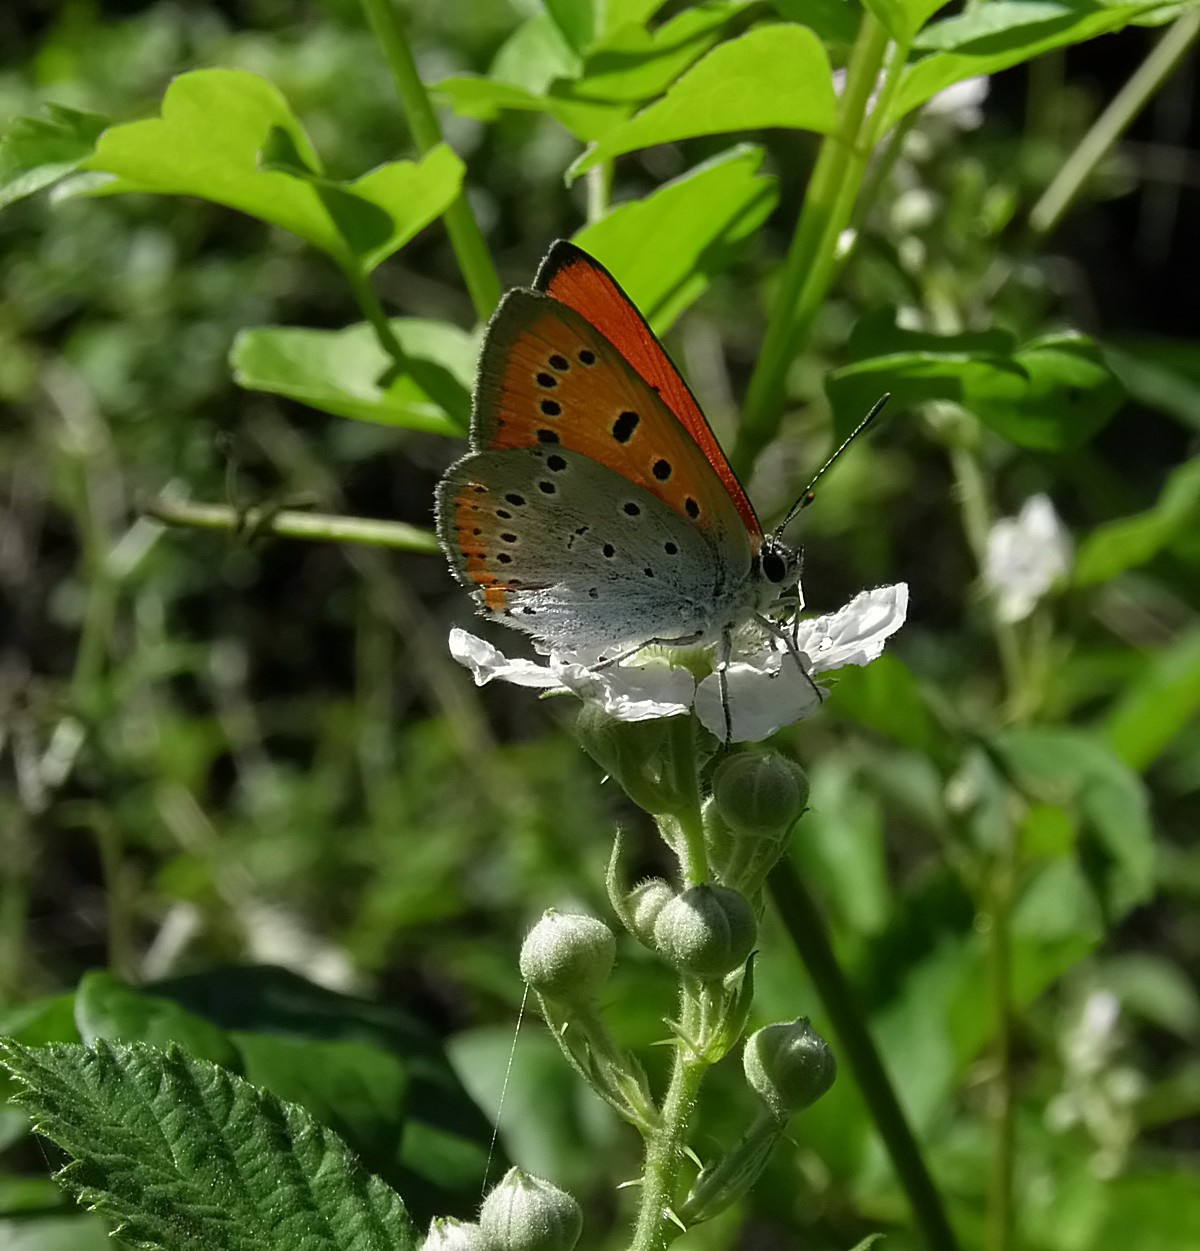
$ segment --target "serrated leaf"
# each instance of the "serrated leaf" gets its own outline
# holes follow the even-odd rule
[[[761,175],[762,149],[740,145],[661,187],[642,200],[623,204],[577,234],[574,240],[619,274],[622,285],[658,334],[663,334],[678,316],[707,288],[711,275],[721,268],[732,245],[756,229],[773,209],[779,195],[775,180]]]
[[[1064,12],[1058,19],[1045,20],[1038,11],[1027,25],[1011,24],[993,36],[976,39],[951,51],[937,51],[910,64],[905,70],[885,123],[889,128],[951,84],[976,76],[991,74],[1023,62],[1052,49],[1078,43],[1123,27],[1158,8],[1158,0],[1145,0],[1141,4],[1107,5],[1089,0],[1063,4]],[[932,46],[945,37],[941,31],[944,21],[929,26],[922,34],[923,43]],[[985,12],[997,1],[979,7],[975,12]],[[954,17],[945,22],[956,22],[962,19]]]
[[[414,319],[394,319],[390,324],[405,351],[407,372],[395,377],[395,365],[368,324],[362,322],[334,332],[296,327],[260,327],[239,332],[230,350],[230,362],[236,382],[245,388],[282,395],[339,416],[450,436],[460,436],[467,428],[476,349],[472,336],[449,323]]]
[[[127,985],[105,971],[97,970],[84,975],[75,994],[75,1019],[83,1045],[91,1046],[98,1040],[145,1043],[163,1050],[171,1043],[178,1044],[193,1057],[219,1064],[236,1072],[241,1072],[241,1061],[236,1049],[224,1031],[169,1000]]]
[[[174,80],[163,97],[161,117],[110,127],[81,168],[110,176],[93,194],[144,192],[192,195],[231,207],[292,232],[338,259],[354,256],[367,270],[375,266],[443,212],[461,191],[462,162],[443,144],[417,162],[393,161],[351,182],[339,183],[324,177],[319,159],[282,94],[265,79],[244,71],[209,69],[184,74]]]
[[[12,120],[0,137],[0,208],[49,186],[78,169],[94,149],[96,141],[108,123],[101,115],[74,109],[58,104],[47,104],[42,117],[19,117]]]
[[[794,25],[766,25],[717,46],[670,87],[664,97],[607,133],[569,168],[568,177],[575,178],[598,163],[640,148],[696,136],[762,128],[792,128],[828,133],[835,127],[836,102],[829,59],[818,38],[810,30]]]
[[[435,1214],[468,1216],[477,1206],[493,1128],[463,1088],[438,1041],[421,1023],[396,1009],[328,991],[280,968],[235,966],[157,984],[149,987],[236,1035],[247,1064],[270,1065],[269,1044],[244,1045],[248,1034],[283,1036],[287,1045],[278,1053],[280,1078],[287,1081],[285,1092],[322,1117],[346,1088],[362,1081],[367,1059],[353,1049],[365,1045],[402,1065],[409,1081],[402,1101],[393,1076],[382,1078],[396,1096],[390,1099],[391,1113],[404,1113],[403,1126],[395,1122],[394,1145],[399,1157],[388,1163],[382,1141],[384,1106],[371,1113],[358,1097],[337,1109],[336,1125],[352,1147],[402,1190],[408,1210],[423,1221]],[[336,1067],[308,1065],[302,1074],[296,1066],[305,1060],[298,1048],[309,1042],[354,1044],[350,1051],[328,1053],[336,1059]],[[492,1164],[501,1172],[505,1165],[501,1154]],[[390,1103],[381,1089],[381,1104]]]
[[[175,1047],[165,1053],[143,1044],[54,1045],[38,1049],[0,1042],[0,1061],[22,1085],[21,1099],[40,1130],[73,1158],[57,1178],[83,1202],[114,1218],[124,1239],[166,1251],[405,1251],[416,1246],[415,1234],[400,1197],[377,1178],[364,1171],[342,1141],[301,1108],[283,1103],[212,1063],[191,1058]]]
[[[1097,527],[1081,542],[1072,577],[1076,585],[1091,585],[1107,581],[1128,569],[1139,566],[1153,559],[1175,538],[1200,523],[1200,458],[1195,458],[1172,470],[1154,508],[1135,515],[1116,519]]]
[[[870,334],[851,336],[851,352],[869,342],[883,345],[885,353],[835,370],[825,382],[838,430],[848,433],[883,392],[891,392],[893,409],[939,399],[961,404],[992,429],[1015,445],[1041,451],[1061,451],[1085,444],[1114,414],[1124,394],[1095,343],[1078,335],[1047,336],[1014,348],[1009,337],[996,331],[943,337],[873,325]]]

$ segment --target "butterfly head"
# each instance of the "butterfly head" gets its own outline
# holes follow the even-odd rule
[[[803,566],[803,555],[801,549],[792,547],[783,542],[776,532],[764,537],[755,561],[754,569],[760,590],[759,609],[765,611],[776,605],[780,599],[790,598],[790,592],[798,585]]]

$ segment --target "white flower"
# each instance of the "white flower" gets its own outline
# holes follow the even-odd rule
[[[996,598],[998,615],[1006,622],[1015,622],[1027,617],[1056,580],[1069,572],[1072,559],[1072,544],[1069,536],[1047,495],[1037,494],[1026,501],[1017,517],[998,519],[989,533],[982,577],[985,585]]]
[[[634,721],[681,715],[694,709],[702,724],[719,738],[726,738],[726,710],[732,742],[758,741],[817,710],[824,694],[811,677],[849,664],[864,665],[881,654],[886,640],[904,623],[908,602],[908,586],[903,583],[863,592],[836,613],[798,623],[794,638],[804,672],[784,642],[762,630],[745,632],[725,673],[727,699],[723,699],[720,679],[715,671],[697,682],[689,668],[673,663],[662,648],[647,648],[618,663],[601,665],[569,653],[550,653],[546,663],[507,658],[492,645],[456,627],[450,634],[450,650],[455,659],[472,670],[477,686],[498,679],[552,693],[572,692],[599,705],[616,719]]]

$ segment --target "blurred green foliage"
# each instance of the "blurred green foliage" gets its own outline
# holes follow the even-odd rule
[[[637,1146],[526,1021],[509,1068],[520,934],[549,903],[605,911],[603,871],[615,819],[641,827],[570,739],[567,703],[472,686],[445,651],[446,629],[469,612],[438,557],[164,528],[144,514],[151,501],[191,498],[245,509],[300,506],[429,525],[433,485],[464,431],[478,329],[439,216],[463,180],[505,283],[527,283],[551,238],[571,234],[613,268],[671,350],[728,447],[817,144],[835,117],[829,66],[843,67],[857,25],[850,5],[819,0],[667,7],[622,0],[601,24],[591,5],[442,0],[406,14],[423,79],[437,86],[448,146],[418,161],[379,50],[352,2],[110,5],[73,0],[56,11],[10,5],[0,86],[0,373],[5,637],[0,676],[0,1032],[25,1043],[172,1039],[309,1108],[400,1190],[417,1217],[474,1206],[497,1098],[506,1155],[572,1189],[586,1206],[586,1245],[620,1247]],[[1198,1246],[1200,877],[1200,537],[1197,190],[1179,171],[1196,159],[1186,73],[1097,169],[1061,231],[1047,240],[1029,225],[1030,208],[1150,43],[1140,28],[1066,54],[1065,46],[1113,28],[1176,18],[1181,6],[989,2],[924,28],[889,106],[899,126],[881,149],[806,351],[788,366],[786,417],[749,485],[763,518],[780,515],[835,441],[885,388],[895,414],[839,464],[806,517],[806,598],[821,612],[873,582],[908,580],[912,619],[883,660],[839,675],[826,710],[780,736],[812,776],[811,811],[797,827],[792,855],[816,893],[965,1247],[982,1246],[997,1069],[993,926],[1007,927],[1019,1245],[1045,1251]],[[798,1122],[750,1200],[689,1236],[686,1246],[848,1246],[880,1228],[890,1249],[917,1245],[906,1206],[855,1085],[845,1077]],[[1047,491],[1077,541],[1073,573],[1027,620],[1000,625],[980,579],[990,522]],[[65,1206],[20,1112],[0,1109],[0,1242],[38,1251],[101,1246],[102,1222]],[[671,978],[630,942],[608,994],[613,1031],[659,1075]],[[765,920],[757,971],[759,1022],[823,1013],[776,919]],[[734,1064],[714,1071],[697,1142],[728,1145],[743,1129],[751,1099]],[[411,369],[397,370],[344,275],[361,268]],[[868,6],[898,38],[919,29],[933,5],[879,0]],[[207,132],[205,114],[242,110],[243,143]],[[932,99],[982,73],[996,74],[988,98]],[[648,835],[638,846],[647,873],[666,862]],[[786,89],[805,64],[816,86],[801,100]],[[171,80],[176,130],[155,118]]]

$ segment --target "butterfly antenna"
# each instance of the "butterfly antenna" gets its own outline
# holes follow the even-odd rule
[[[812,503],[815,498],[814,488],[821,478],[838,460],[847,449],[865,432],[881,411],[890,398],[890,393],[884,393],[854,429],[829,457],[813,477],[782,522],[775,530],[775,535],[781,535],[795,517]]]

